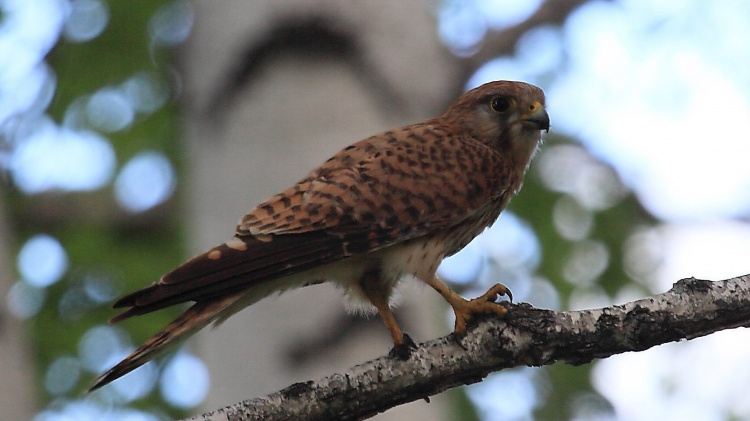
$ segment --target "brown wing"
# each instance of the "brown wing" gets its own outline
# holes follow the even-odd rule
[[[367,234],[372,240],[366,250],[372,250],[454,226],[481,209],[512,186],[506,159],[496,151],[470,137],[453,134],[449,127],[430,121],[371,137],[344,149],[299,183],[261,204],[243,217],[237,229],[237,236],[289,235],[321,230],[340,236]]]
[[[164,276],[160,282],[122,298],[115,303],[115,308],[132,307],[111,320],[117,321],[186,301],[200,301],[227,295],[282,276],[295,273],[356,254],[372,251],[400,242],[443,231],[471,217],[505,192],[511,184],[503,157],[492,149],[469,137],[463,138],[453,135],[448,128],[432,121],[367,138],[343,150],[297,184],[256,207],[241,219],[235,239],[196,257]]]
[[[128,308],[109,321],[115,323],[130,317],[155,311],[176,304],[189,301],[205,301],[224,296],[246,289],[270,279],[297,272],[339,259],[344,256],[341,242],[330,241],[329,236],[321,232],[275,237],[270,241],[262,241],[250,236],[236,238],[195,257],[162,277],[159,282],[121,298],[114,303],[113,308]]]

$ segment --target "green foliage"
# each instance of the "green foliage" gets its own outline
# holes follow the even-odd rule
[[[59,240],[68,255],[69,269],[62,280],[46,289],[46,300],[42,309],[30,323],[33,336],[40,401],[48,401],[53,398],[43,388],[45,372],[54,360],[63,355],[78,355],[80,338],[92,327],[103,324],[116,313],[108,304],[89,302],[83,297],[72,296],[92,274],[111,280],[120,295],[158,280],[160,276],[184,260],[184,238],[176,212],[169,210],[177,205],[176,195],[167,202],[142,214],[132,214],[118,207],[111,184],[99,191],[70,193],[46,193],[28,196],[12,190],[8,192],[9,215],[12,221],[12,229],[19,244],[37,233],[49,234]],[[55,96],[47,112],[59,125],[73,101],[107,86],[117,86],[141,70],[167,76],[172,61],[170,52],[149,45],[148,22],[156,10],[167,2],[163,0],[110,1],[109,23],[101,35],[88,42],[76,43],[61,39],[47,58],[57,77]],[[132,156],[144,150],[163,151],[174,162],[180,162],[176,107],[172,102],[150,114],[138,114],[132,125],[116,133],[103,134],[112,144],[120,167]],[[133,343],[140,343],[173,318],[179,309],[172,309],[149,316],[128,321],[121,325],[130,332]],[[158,412],[168,411],[171,418],[187,415],[183,410],[170,409],[155,392],[151,397],[137,403],[142,408],[160,408]],[[90,385],[91,375],[84,373],[73,392],[65,397],[75,398]],[[71,300],[79,311],[66,313],[61,310],[66,299]]]
[[[625,240],[637,229],[655,224],[655,219],[644,210],[634,195],[620,184],[610,186],[614,189],[623,189],[623,196],[610,207],[603,209],[587,209],[582,205],[581,212],[589,212],[594,219],[589,234],[579,240],[571,240],[564,237],[557,226],[553,215],[556,203],[564,197],[575,193],[554,191],[545,182],[536,162],[530,170],[523,191],[511,202],[510,209],[530,224],[538,237],[542,250],[542,258],[538,273],[549,280],[560,294],[561,310],[571,309],[571,297],[578,293],[596,293],[603,291],[606,295],[605,299],[612,303],[616,294],[624,287],[634,284],[634,280],[627,275],[623,261]],[[591,364],[576,366],[555,364],[543,368],[549,380],[549,389],[545,399],[535,413],[536,420],[572,419],[573,402],[585,393],[596,394],[590,381]],[[577,284],[577,280],[565,280],[564,274],[577,245],[590,240],[601,242],[609,252],[606,267],[592,282]],[[556,153],[554,146],[565,145],[577,147],[575,142],[553,136],[549,136],[543,149],[550,149],[549,153]],[[610,168],[604,163],[589,156],[584,161],[575,166],[582,171],[585,165],[597,165],[603,168]]]

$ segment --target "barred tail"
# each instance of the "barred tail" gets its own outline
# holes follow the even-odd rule
[[[168,325],[140,346],[119,363],[96,379],[88,392],[93,391],[119,378],[132,371],[174,346],[180,343],[213,321],[220,317],[223,311],[244,295],[242,293],[196,303],[184,312]]]

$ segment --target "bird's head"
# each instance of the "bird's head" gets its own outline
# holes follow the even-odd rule
[[[550,120],[545,108],[545,96],[540,88],[523,82],[505,81],[495,81],[480,86],[463,94],[446,112],[442,117],[448,122],[458,126],[461,132],[467,132],[475,139],[507,155],[515,163],[527,167],[542,138],[541,132],[549,130]]]

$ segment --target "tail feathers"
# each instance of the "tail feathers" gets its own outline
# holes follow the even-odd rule
[[[265,284],[281,277],[299,273],[320,265],[342,259],[348,255],[342,239],[324,232],[312,232],[303,234],[272,236],[268,241],[249,236],[239,236],[191,259],[182,265],[162,277],[160,281],[147,287],[129,294],[117,300],[112,307],[125,309],[110,320],[111,324],[135,316],[152,312],[177,304],[185,302],[207,300],[258,288],[265,288]]]
[[[240,293],[224,297],[196,303],[168,325],[139,347],[119,363],[96,379],[88,392],[93,391],[117,379],[134,370],[174,346],[180,343],[207,325],[221,316],[222,312],[244,295]]]

